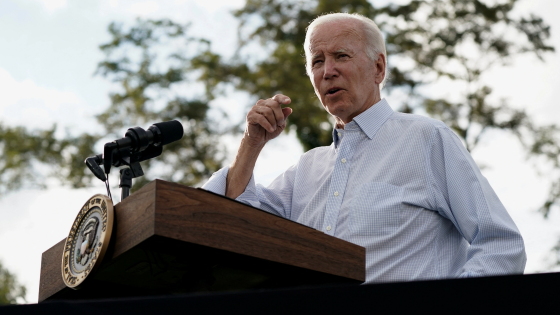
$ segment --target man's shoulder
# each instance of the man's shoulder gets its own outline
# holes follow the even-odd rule
[[[308,155],[309,154],[313,155],[318,154],[323,154],[330,151],[334,150],[334,144],[330,143],[332,144],[328,146],[321,146],[313,148],[304,153],[304,155]]]
[[[334,153],[334,144],[329,145],[331,146],[324,146],[316,147],[307,151],[301,156],[300,161],[300,162],[310,160],[315,160],[315,157],[319,157],[323,158],[327,156],[329,154]]]
[[[415,138],[421,138],[427,141],[432,141],[439,138],[442,142],[444,138],[450,140],[454,139],[458,141],[457,143],[461,142],[457,134],[448,126],[442,121],[421,115],[404,113],[399,112],[395,112],[388,118],[388,122],[383,126],[391,129],[387,132],[391,133],[400,132],[408,137]]]
[[[449,128],[442,121],[425,116],[420,115],[416,114],[412,114],[399,112],[394,112],[389,118],[389,120],[398,121],[407,121],[413,123],[418,126],[430,127],[435,128]]]
[[[411,114],[398,112],[394,112],[387,120],[383,127],[393,129],[393,132],[399,131],[409,134],[422,134],[427,135],[429,134],[445,132],[450,130],[446,124],[439,120],[424,116],[415,114]]]

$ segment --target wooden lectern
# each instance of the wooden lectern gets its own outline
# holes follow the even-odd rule
[[[62,253],[65,239],[43,253],[40,279],[39,300],[113,298],[131,296],[148,296],[174,294],[320,285],[335,283],[360,283],[365,281],[365,248],[328,235],[308,227],[213,193],[155,179],[115,207],[115,223],[110,246],[98,271],[87,278],[81,289],[75,290],[66,287],[62,279],[61,270]]]

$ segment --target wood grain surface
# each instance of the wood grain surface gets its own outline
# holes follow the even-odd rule
[[[66,286],[62,278],[62,273],[61,268],[63,251],[66,240],[65,238],[42,254],[38,302],[41,302],[55,293],[66,288]]]
[[[291,265],[363,281],[365,281],[365,248],[325,234],[319,231],[232,200],[209,192],[159,180],[156,180],[156,234],[176,239]]]
[[[261,263],[267,262],[300,268],[363,282],[365,278],[365,248],[325,234],[319,231],[210,192],[160,180],[154,180],[115,206],[115,222],[110,247],[102,264],[108,265],[117,258],[139,247],[142,242],[155,237],[161,237],[233,253]],[[60,268],[64,239],[43,253],[42,258],[39,298],[40,302],[53,296],[72,296],[61,292],[68,289],[63,283]]]
[[[114,224],[110,247],[106,254],[105,260],[110,260],[124,253],[154,234],[155,202],[155,182],[151,182],[135,192],[132,198],[128,198],[114,207]],[[62,252],[66,239],[64,239],[43,253],[42,257],[40,281],[39,296],[38,302],[43,301],[53,295],[66,288],[62,278],[61,264]]]
[[[116,257],[127,251],[154,234],[155,213],[156,211],[155,202],[156,190],[156,182],[152,181],[124,200],[115,206],[115,221],[113,233],[114,237],[114,249],[110,254],[111,259]]]

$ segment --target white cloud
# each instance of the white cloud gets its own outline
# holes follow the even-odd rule
[[[32,126],[35,128],[48,128],[54,123],[59,123],[65,119],[72,121],[84,115],[84,102],[78,95],[71,91],[62,91],[37,85],[34,81],[27,79],[19,81],[12,77],[10,73],[0,67],[0,86],[1,90],[0,113],[0,121],[10,125],[17,125]]]
[[[160,7],[158,3],[154,1],[143,1],[145,2],[140,2],[131,4],[129,8],[129,11],[133,14],[139,16],[146,16],[151,15],[155,13],[159,10]]]
[[[215,0],[211,1],[201,0],[196,0],[195,2],[206,10],[213,13],[214,12],[225,7],[227,8],[234,9],[241,8],[245,4],[245,0]],[[177,3],[183,3],[188,1],[190,0],[176,0]]]
[[[35,0],[37,1],[42,4],[42,5],[49,14],[52,14],[57,11],[66,8],[68,3],[67,0]]]
[[[79,210],[87,199],[97,193],[104,192],[101,184],[94,188],[74,190],[69,190],[64,187],[53,188],[43,191],[22,191],[3,197],[0,201],[0,213],[3,218],[0,222],[0,259],[6,267],[17,275],[18,281],[27,287],[27,303],[37,303],[38,295],[42,253],[66,237]]]
[[[47,85],[56,80],[61,86],[76,78],[78,73],[92,73],[90,68],[78,67],[79,71],[68,72],[68,67],[59,68],[47,67],[48,63],[82,65],[89,63],[86,59],[69,59],[69,55],[48,48],[57,45],[65,50],[77,48],[94,47],[108,39],[105,29],[109,21],[132,21],[137,15],[154,18],[169,17],[181,22],[192,21],[191,33],[211,38],[214,50],[226,54],[236,45],[236,21],[228,11],[244,6],[245,0],[182,0],[168,1],[100,0],[96,10],[92,11],[92,20],[103,21],[103,25],[88,24],[88,36],[83,37],[95,42],[88,47],[87,41],[73,42],[71,33],[61,32],[62,27],[73,29],[74,20],[82,17],[80,8],[65,0],[28,0],[33,6],[23,6],[27,13],[24,24],[2,24],[4,28],[18,30],[4,35],[16,34],[11,46],[28,59],[3,58],[12,62],[11,73],[0,67],[0,122],[37,128],[49,127],[54,123],[86,129],[92,119],[87,116],[85,100],[93,106],[106,106],[108,102],[92,101],[92,95],[107,94],[105,90],[87,90],[89,94],[81,94],[72,90],[55,89]],[[41,253],[66,236],[77,211],[85,200],[95,193],[103,192],[103,185],[98,182],[94,188],[87,190],[73,190],[57,187],[44,191],[20,191],[0,198],[0,257],[8,268],[14,271],[29,289],[29,303],[37,300]],[[474,154],[477,160],[494,167],[484,172],[519,227],[525,239],[529,259],[526,272],[549,271],[550,249],[560,237],[560,211],[553,212],[549,220],[543,220],[540,214],[531,210],[537,208],[547,191],[542,179],[535,176],[532,167],[523,160],[524,155],[519,146],[511,145],[512,140],[496,136],[490,144]],[[514,104],[529,105],[535,115],[540,114],[558,122],[557,89],[554,88],[560,80],[558,54],[551,54],[547,62],[528,67],[534,58],[520,59],[510,68],[497,70],[487,77],[497,96],[509,96]],[[268,183],[283,170],[296,161],[302,151],[293,133],[271,142],[263,152],[254,172],[260,183]],[[554,15],[558,10],[549,9],[551,5],[559,5],[554,1],[522,1],[517,10],[527,16],[526,10],[533,9],[552,25],[552,42],[558,47],[560,42],[558,22]],[[251,99],[236,96],[216,100],[218,106],[227,111],[231,117],[244,116],[244,107]],[[33,13],[41,5],[49,15],[64,9],[68,16],[47,20],[61,22],[60,28],[46,25],[32,23],[36,17]],[[223,140],[230,152],[227,159],[232,160],[240,138],[230,137]],[[92,87],[94,82],[85,79],[77,82]],[[18,79],[28,72],[34,79]],[[447,90],[445,85],[438,85],[438,90]],[[73,56],[79,56],[80,50],[73,50]],[[524,80],[517,80],[522,75]]]

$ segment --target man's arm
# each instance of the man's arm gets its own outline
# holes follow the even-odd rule
[[[280,105],[286,105],[291,103],[290,98],[284,95],[279,94],[270,99],[264,100],[259,100],[251,109],[247,115],[246,129],[235,159],[230,166],[226,182],[226,196],[234,199],[243,193],[252,176],[255,165],[259,155],[262,149],[268,141],[275,138],[285,129],[288,116],[292,113],[292,109],[288,107],[282,109]]]
[[[459,277],[466,277],[522,273],[525,267],[526,259],[523,240],[519,231],[503,205],[486,179],[480,172],[476,164],[456,135],[447,128],[438,128],[434,134],[430,157],[431,168],[431,185],[437,207],[437,211],[442,215],[452,221],[457,229],[470,245],[467,252],[467,260]]]

